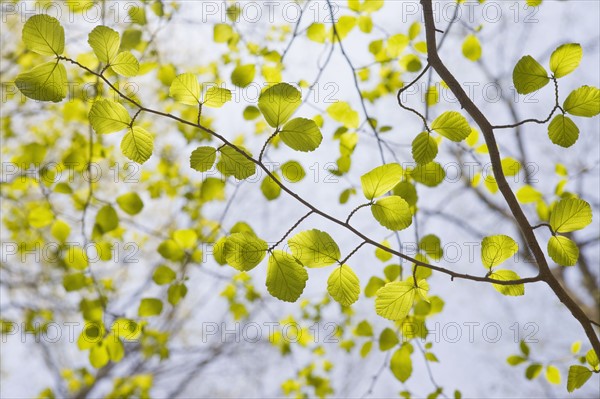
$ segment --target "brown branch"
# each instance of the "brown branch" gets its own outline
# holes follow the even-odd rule
[[[579,321],[595,351],[600,354],[600,340],[594,329],[593,325],[585,313],[569,295],[552,274],[544,253],[539,244],[532,228],[508,182],[502,170],[500,154],[494,133],[494,128],[476,104],[471,100],[458,81],[442,61],[437,51],[436,42],[436,31],[432,4],[432,0],[420,0],[424,14],[428,59],[429,63],[451,90],[461,105],[479,126],[485,139],[488,148],[493,170],[499,189],[510,209],[535,259],[539,269],[539,277],[549,285],[558,298],[570,311],[575,318]]]

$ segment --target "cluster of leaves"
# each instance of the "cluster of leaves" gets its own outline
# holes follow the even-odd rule
[[[81,350],[88,351],[90,364],[97,369],[124,359],[127,341],[138,340],[145,355],[167,359],[169,334],[150,327],[149,319],[162,315],[169,305],[174,308],[186,297],[185,268],[190,263],[201,263],[203,258],[198,243],[214,241],[214,258],[218,264],[231,266],[238,274],[221,294],[227,300],[235,320],[249,316],[245,305],[260,298],[248,275],[266,259],[265,287],[271,296],[289,303],[300,299],[309,277],[309,269],[333,266],[325,289],[346,315],[362,293],[373,299],[376,314],[394,323],[377,334],[367,319],[356,323],[352,337],[339,345],[350,351],[357,337],[366,339],[360,350],[362,358],[369,354],[374,344],[390,355],[389,370],[402,383],[414,373],[412,363],[418,341],[427,337],[426,321],[440,312],[445,304],[439,296],[429,295],[433,263],[441,260],[443,251],[440,238],[432,234],[422,237],[410,273],[404,273],[400,264],[385,265],[382,276],[373,275],[363,289],[355,270],[346,262],[360,247],[344,257],[331,234],[317,229],[303,230],[287,238],[303,220],[298,222],[272,247],[246,223],[236,223],[223,237],[216,234],[220,226],[207,223],[196,229],[175,229],[156,248],[164,261],[153,270],[152,281],[167,292],[167,302],[157,296],[139,298],[136,318],[115,317],[107,322],[105,296],[81,300],[79,308],[87,324],[76,343]],[[186,194],[190,208],[224,196],[224,180],[231,177],[241,181],[254,176],[260,168],[266,172],[259,188],[268,201],[276,200],[287,187],[282,180],[299,183],[306,174],[300,162],[289,160],[276,170],[266,170],[262,161],[268,145],[283,144],[297,152],[317,151],[323,140],[324,116],[309,118],[293,116],[304,101],[297,86],[307,87],[306,81],[295,85],[281,81],[282,55],[256,45],[248,45],[250,52],[266,60],[260,72],[265,79],[274,82],[260,94],[257,104],[245,107],[243,118],[256,123],[256,130],[269,136],[257,158],[238,140],[231,142],[209,129],[210,122],[203,113],[205,107],[219,109],[232,100],[232,92],[223,85],[201,84],[195,72],[176,73],[171,65],[160,66],[157,74],[165,89],[160,95],[184,106],[180,117],[143,107],[137,98],[123,94],[111,81],[112,77],[135,77],[144,69],[122,35],[107,26],[96,26],[87,38],[96,59],[88,63],[64,57],[65,33],[58,20],[46,15],[36,15],[27,20],[23,29],[23,42],[30,51],[56,59],[19,74],[15,85],[28,99],[59,102],[67,97],[65,61],[75,65],[120,95],[118,99],[109,99],[100,90],[86,117],[97,136],[126,131],[121,141],[121,152],[129,159],[142,165],[155,154],[154,137],[137,119],[143,111],[184,123],[179,129],[190,143],[202,133],[201,139],[220,138],[222,146],[200,145],[190,153],[189,166],[200,173],[215,168],[224,179],[208,177]],[[360,182],[366,202],[351,212],[343,226],[351,229],[350,218],[363,207],[369,207],[375,222],[394,233],[410,228],[418,209],[417,184],[432,188],[442,184],[446,172],[436,160],[441,142],[464,143],[482,155],[488,152],[486,144],[478,145],[479,134],[459,111],[447,111],[434,118],[412,142],[413,167],[404,167],[398,163],[385,163],[361,175]],[[556,109],[562,111],[548,124],[551,142],[567,148],[575,143],[580,131],[567,115],[592,118],[600,113],[600,91],[587,85],[573,91],[560,107],[557,80],[577,69],[583,55],[580,44],[566,44],[556,49],[550,59],[551,76],[529,55],[515,65],[513,80],[518,93],[525,94],[541,89],[552,80],[556,86]],[[557,200],[547,205],[541,193],[529,185],[521,188],[516,195],[522,203],[536,203],[539,218],[553,233],[547,244],[548,255],[559,265],[570,266],[577,262],[580,248],[565,234],[587,227],[593,219],[590,204],[563,189],[564,181],[556,189]],[[420,39],[421,25],[415,22],[406,32],[369,43],[369,51],[381,65],[382,82],[362,96],[372,101],[397,90],[403,85],[398,71],[384,65],[384,59],[398,59],[402,72],[420,72],[427,44]],[[520,251],[517,242],[507,235],[491,235],[481,240],[481,263],[487,270],[485,277],[501,295],[524,296],[525,287],[516,271],[496,268]],[[365,34],[373,30],[372,14],[384,5],[378,1],[348,1],[352,15],[342,15],[328,31],[323,23],[313,22],[305,32],[308,39],[319,44],[342,42],[356,26]],[[332,173],[343,175],[350,170],[361,124],[359,114],[348,102],[338,101],[327,108],[325,114],[339,125],[333,138],[339,140],[340,156]],[[96,215],[91,240],[101,241],[106,234],[120,234],[121,215],[134,216],[141,212],[145,203],[135,191],[117,196],[116,205],[102,204]],[[68,293],[95,286],[86,252],[81,246],[67,247],[63,285]],[[283,384],[285,394],[302,394],[302,386],[311,386],[320,398],[333,393],[329,382],[311,364]],[[28,223],[35,228],[50,228],[52,237],[65,244],[72,230],[67,222],[56,220],[50,206],[40,205],[28,213]],[[580,363],[570,368],[567,386],[569,392],[582,386],[598,368],[597,356],[591,349]],[[115,396],[147,396],[153,377],[143,374],[117,380],[115,384]],[[225,63],[235,63],[229,79],[233,86],[244,88],[256,80],[257,66],[230,57]],[[241,41],[240,33],[226,22],[214,26],[214,41],[236,50]],[[522,356],[508,358],[511,365],[530,361],[525,377],[534,379],[544,367],[529,358],[529,347],[521,344]],[[482,57],[481,43],[473,33],[463,41],[463,55],[474,62]],[[152,198],[178,191],[165,182],[146,177]],[[387,240],[376,246],[375,256],[386,264],[397,253]],[[161,154],[158,167],[167,178],[179,175],[179,168]],[[63,376],[78,389],[90,383],[86,370]],[[516,175],[522,169],[518,161],[507,156],[500,165],[505,175]],[[561,380],[555,365],[546,365],[546,376],[552,384]],[[429,342],[421,351],[426,362],[438,362]],[[392,130],[370,118],[368,122],[377,135]],[[340,193],[341,205],[358,191],[353,186]],[[484,180],[489,192],[498,192],[498,185],[491,175]],[[438,103],[438,94],[431,88],[426,95],[428,104]],[[274,340],[283,353],[290,350],[288,343],[279,338]],[[369,70],[354,71],[363,82],[369,79]],[[236,5],[229,8],[228,17],[235,19]],[[323,373],[328,373],[333,366],[324,362]],[[287,239],[287,250],[275,249]],[[189,211],[191,217],[200,217],[200,210]],[[90,199],[79,204],[85,213]],[[471,181],[474,187],[481,177],[481,172]],[[210,234],[201,234],[204,227],[210,227]],[[43,150],[31,147],[32,155]],[[432,397],[444,392],[438,387]],[[36,315],[50,320],[51,315]]]

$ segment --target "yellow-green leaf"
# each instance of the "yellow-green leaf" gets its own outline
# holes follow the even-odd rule
[[[148,317],[160,315],[163,309],[163,304],[161,300],[157,298],[143,298],[140,303],[138,310],[138,315],[141,317]]]
[[[153,152],[154,140],[152,135],[144,129],[138,126],[133,126],[123,138],[121,142],[121,149],[124,155],[133,161],[141,164],[145,162],[149,159]]]
[[[324,43],[326,40],[326,29],[324,23],[314,22],[307,29],[307,37],[311,40],[318,43]]]
[[[35,100],[44,101],[61,102],[67,95],[67,87],[66,68],[59,62],[49,62],[36,66],[31,70],[18,75],[15,81],[17,88],[27,97]]]
[[[517,253],[519,248],[517,243],[510,237],[505,235],[497,235],[486,237],[482,240],[481,257],[483,265],[489,269],[502,263]]]
[[[569,118],[561,114],[556,115],[548,126],[548,131],[549,137],[554,144],[567,148],[573,145],[577,140],[579,136],[579,130],[576,124]]]
[[[600,90],[595,87],[585,85],[571,92],[564,102],[563,105],[563,109],[567,112],[572,115],[583,117],[592,117],[598,115],[600,112]]]
[[[288,244],[291,252],[302,264],[308,267],[322,267],[336,263],[341,257],[340,249],[334,239],[328,233],[315,229],[299,232],[288,240]]]
[[[131,122],[131,118],[127,110],[119,103],[105,99],[100,99],[93,104],[88,116],[91,124],[96,133],[101,134],[111,133],[128,128]]]
[[[142,200],[138,194],[134,192],[130,192],[132,193],[127,193],[117,197],[117,203],[122,210],[128,214],[133,215],[138,214],[142,210],[144,205]]]
[[[524,295],[525,291],[524,284],[502,285],[504,284],[492,284],[495,289],[502,294],[508,296],[520,296]],[[497,280],[506,281],[518,280],[520,279],[519,275],[515,272],[510,270],[497,270],[489,275],[489,278]]]
[[[88,37],[88,42],[93,51],[100,62],[107,63],[111,62],[113,58],[117,55],[120,45],[120,37],[118,33],[109,27],[100,25],[95,27],[90,33]]]
[[[249,271],[256,267],[265,257],[268,246],[266,242],[252,233],[242,232],[231,234],[226,240],[224,249],[225,253],[225,258],[228,264],[238,270],[243,271]]]
[[[435,139],[431,137],[430,132],[423,132],[416,136],[412,143],[412,154],[413,158],[417,163],[421,164],[425,164],[430,162],[434,160],[438,152],[438,145]]]
[[[254,81],[255,73],[256,73],[256,69],[254,64],[249,64],[245,65],[239,65],[232,71],[231,78],[232,83],[236,86],[244,88]]]
[[[567,43],[569,44],[564,44],[555,49],[550,58],[550,69],[556,78],[560,78],[569,74],[575,70],[579,65],[583,55],[583,51],[581,45],[577,43]]]
[[[579,256],[579,249],[575,243],[567,237],[561,236],[552,236],[549,241],[547,249],[550,257],[558,264],[564,266],[572,266],[576,264]]]
[[[253,175],[256,171],[256,165],[249,159],[236,149],[230,146],[227,146],[220,149],[221,156],[220,160],[217,164],[217,169],[226,176],[233,176],[240,180],[245,179]],[[237,147],[242,151],[251,157],[251,154],[241,147]]]
[[[64,47],[65,37],[64,30],[60,23],[56,18],[43,14],[39,14],[33,16],[27,20],[23,27],[22,38],[27,48],[36,53],[43,55],[61,55],[64,51]]]
[[[570,366],[568,375],[567,388],[568,392],[572,392],[577,389],[581,388],[590,378],[594,372],[583,366],[578,365],[574,365]]]
[[[361,176],[361,184],[365,197],[370,200],[380,196],[390,191],[399,183],[402,178],[403,172],[402,166],[396,163],[390,163],[375,168]]]
[[[546,368],[546,373],[545,373],[547,381],[552,384],[559,385],[561,382],[561,375],[559,370],[556,366],[550,365],[549,364]]]
[[[519,60],[513,71],[513,82],[518,93],[521,94],[527,94],[538,90],[545,86],[550,81],[547,73],[543,66],[538,63],[532,56],[525,56]]]
[[[554,232],[565,233],[570,232],[584,228],[592,222],[592,211],[590,205],[584,200],[576,198],[568,198],[560,201],[556,204],[550,215],[550,224]]]
[[[274,250],[269,258],[267,272],[266,285],[268,290],[271,295],[281,300],[288,302],[295,302],[301,295],[306,285],[308,278],[308,274],[306,270],[298,260],[286,252],[278,250]]]
[[[208,146],[202,146],[195,149],[192,153],[190,157],[190,166],[191,168],[200,172],[204,172],[210,169],[215,163],[217,150],[215,148]]]
[[[431,129],[437,132],[443,136],[455,142],[459,142],[467,138],[471,133],[471,127],[467,121],[459,112],[453,111],[448,111],[443,113],[432,122]]]
[[[206,92],[203,97],[203,105],[213,108],[218,108],[222,107],[226,103],[231,101],[232,95],[231,91],[227,89],[213,86],[213,87],[208,88]]]
[[[287,122],[300,105],[302,100],[300,91],[290,84],[284,83],[279,83],[265,90],[260,96],[258,102],[258,107],[269,125],[273,127],[278,127]]]
[[[417,290],[422,290],[426,292],[428,289],[428,285],[426,281],[422,280],[418,282],[419,288],[415,287],[412,276],[406,280],[399,282],[392,282],[388,283],[377,291],[375,303],[376,313],[380,316],[393,321],[401,320],[408,316],[413,304]]]
[[[327,282],[328,283],[327,290],[330,295],[339,303],[343,306],[349,306],[358,300],[360,292],[360,285],[358,277],[350,267],[346,265],[342,265],[336,268],[330,275]]]
[[[132,77],[137,75],[139,70],[139,62],[131,52],[127,51],[124,51],[116,55],[111,63],[111,67],[114,72],[122,76],[128,77]]]
[[[305,152],[314,151],[322,143],[322,135],[320,130],[314,120],[303,118],[295,118],[286,123],[279,134],[281,139],[286,145],[295,150]]]
[[[374,217],[381,225],[391,230],[403,230],[410,226],[412,222],[412,213],[408,204],[404,199],[398,196],[390,196],[379,199],[376,203],[371,206],[371,210]]]
[[[465,39],[462,46],[462,52],[465,57],[473,62],[477,61],[481,58],[482,50],[480,42],[478,38],[474,35],[470,33]]]
[[[342,123],[345,127],[350,129],[354,129],[358,128],[359,124],[359,116],[358,112],[353,109],[347,102],[339,101],[327,107],[327,114],[333,119],[338,122]]]
[[[169,94],[173,98],[178,102],[188,105],[198,105],[201,100],[201,87],[195,75],[191,73],[184,73],[176,77],[171,84]]]

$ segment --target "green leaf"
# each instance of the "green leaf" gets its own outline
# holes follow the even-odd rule
[[[559,370],[556,366],[550,365],[546,366],[546,371],[545,375],[548,382],[552,384],[559,385],[561,382],[561,375]]]
[[[403,174],[403,169],[398,163],[390,163],[377,167],[365,174],[361,176],[361,184],[365,197],[370,200],[380,196],[392,190],[401,181]]]
[[[507,285],[497,284],[492,284],[495,289],[502,294],[508,296],[520,296],[524,295],[525,291],[524,284]],[[497,270],[489,275],[489,278],[496,279],[494,280],[509,281],[521,279],[519,275],[513,271],[509,270]]]
[[[163,285],[171,283],[172,281],[176,279],[176,273],[170,267],[163,265],[159,265],[155,270],[153,274],[153,281],[158,285]]]
[[[163,309],[163,304],[161,300],[157,298],[143,298],[140,303],[138,310],[138,315],[141,317],[147,317],[156,316],[161,314]]]
[[[527,359],[521,356],[517,355],[512,355],[507,358],[508,365],[515,366],[520,364],[526,361]]]
[[[83,270],[87,268],[89,263],[87,254],[84,248],[77,246],[69,246],[64,257],[64,261],[67,266],[77,270]]]
[[[374,217],[381,225],[391,230],[404,230],[412,224],[412,213],[408,204],[405,200],[398,196],[390,196],[378,200],[376,203],[371,206],[371,210]]]
[[[541,364],[537,363],[533,363],[526,368],[525,375],[528,380],[532,380],[537,378],[543,370],[543,366]]]
[[[576,264],[579,257],[579,249],[575,243],[567,237],[561,236],[552,236],[549,241],[547,249],[550,257],[558,264],[564,266],[572,266]]]
[[[96,216],[96,227],[97,225],[102,233],[106,233],[116,229],[119,224],[119,219],[117,213],[114,208],[110,205],[104,205],[98,212]]]
[[[111,361],[117,363],[121,361],[125,355],[124,346],[120,339],[107,339],[103,341],[106,346],[107,352]]]
[[[532,57],[528,55],[520,59],[516,65],[513,72],[513,82],[518,93],[521,94],[528,94],[538,90],[547,85],[549,81],[549,78],[547,72],[542,65],[541,65]]]
[[[88,118],[94,130],[99,134],[113,133],[128,128],[131,122],[131,118],[127,110],[119,103],[105,99],[100,99],[92,105]]]
[[[429,187],[435,187],[442,183],[446,176],[446,172],[439,163],[435,162],[431,162],[426,164],[418,164],[412,172],[412,176],[415,181]]]
[[[413,305],[417,289],[411,276],[408,280],[399,282],[392,282],[388,283],[377,291],[375,303],[376,313],[380,316],[393,321],[401,320],[407,317]],[[425,287],[427,283],[423,279],[419,283],[419,287]]]
[[[286,145],[295,150],[305,152],[311,152],[318,148],[322,141],[322,135],[320,130],[314,120],[303,118],[295,118],[285,124],[279,134],[281,139]]]
[[[360,353],[359,353],[362,358],[366,357],[370,352],[372,349],[373,342],[372,341],[368,341],[364,343],[360,350]]]
[[[58,102],[62,101],[67,95],[67,87],[66,68],[59,62],[49,62],[36,66],[31,70],[18,75],[15,81],[16,86],[25,96],[34,100]]]
[[[365,294],[365,296],[369,298],[375,296],[377,291],[382,287],[385,285],[385,281],[378,277],[372,276],[369,280],[364,290]]]
[[[419,245],[419,249],[423,250],[429,256],[434,259],[439,261],[443,255],[443,249],[441,245],[441,241],[440,238],[432,234],[430,234],[425,236],[420,240]]]
[[[592,117],[598,115],[600,112],[600,91],[598,88],[585,85],[571,92],[564,102],[563,105],[563,109],[569,114],[582,117]]]
[[[280,185],[277,182],[277,181],[270,176],[267,175],[263,180],[260,187],[263,194],[267,200],[271,201],[277,199],[280,195],[282,190]],[[280,182],[280,177],[276,172],[272,172],[276,179]]]
[[[102,340],[91,347],[89,355],[89,360],[91,365],[95,368],[101,368],[105,366],[109,362],[110,358],[107,347]]]
[[[233,176],[240,180],[245,179],[255,174],[256,170],[256,165],[249,159],[236,149],[230,146],[227,146],[220,149],[221,157],[217,165],[217,169],[226,176]],[[239,149],[249,156],[252,156],[248,151],[238,146]]]
[[[142,210],[144,205],[143,202],[138,194],[134,192],[130,192],[132,193],[127,193],[117,197],[117,203],[121,209],[125,212],[130,215],[136,215]]]
[[[204,172],[210,169],[214,165],[216,158],[216,154],[217,150],[215,148],[208,146],[202,146],[195,149],[192,153],[190,157],[190,166],[191,168],[200,172]]]
[[[300,163],[296,161],[288,161],[282,165],[281,170],[283,176],[287,181],[292,183],[296,183],[302,180],[306,176],[306,172]]]
[[[181,248],[185,250],[189,250],[194,248],[198,239],[198,235],[195,230],[191,229],[180,229],[173,232],[173,239],[177,244]]]
[[[598,366],[600,365],[600,361],[594,349],[590,349],[586,354],[586,360],[587,362],[593,369],[598,370]]]
[[[373,329],[370,323],[366,320],[362,320],[356,327],[354,331],[354,334],[360,337],[369,337],[373,336]]]
[[[224,23],[219,23],[214,25],[213,32],[213,38],[216,43],[227,43],[229,39],[234,36],[234,31],[232,27],[228,24]]]
[[[186,252],[172,239],[167,239],[159,244],[157,249],[160,255],[167,259],[174,261],[178,261],[184,258]]]
[[[266,242],[252,233],[242,232],[231,234],[226,240],[224,249],[226,262],[231,266],[240,271],[249,271],[256,267],[265,257],[268,246]]]
[[[353,109],[347,102],[339,101],[327,107],[327,114],[333,119],[338,122],[342,123],[346,128],[350,129],[354,129],[358,128],[359,124],[359,116],[358,112]]]
[[[542,193],[541,193],[530,185],[525,185],[518,190],[516,194],[518,201],[525,204],[528,203],[534,203],[540,201],[543,197]]]
[[[117,55],[111,63],[111,67],[115,73],[125,77],[132,77],[137,75],[139,70],[139,63],[133,54],[128,51],[123,51]]]
[[[434,160],[438,152],[438,145],[435,139],[427,132],[422,132],[413,140],[412,145],[412,154],[413,158],[417,163],[421,164],[425,164],[430,162]]]
[[[549,137],[554,144],[567,148],[573,145],[577,140],[579,136],[579,130],[576,124],[569,118],[561,114],[557,114],[548,126],[548,131]]]
[[[300,91],[290,84],[284,83],[279,83],[265,90],[260,96],[258,102],[258,107],[269,125],[276,128],[287,122],[300,105],[302,100]]]
[[[459,112],[453,111],[448,111],[443,113],[432,122],[431,129],[437,132],[443,136],[455,142],[459,142],[467,138],[471,133],[471,127],[467,121]]]
[[[375,250],[375,256],[380,260],[383,262],[386,262],[392,259],[393,255],[389,252],[377,247]],[[385,248],[390,248],[390,244],[389,241],[385,240],[381,243]]]
[[[133,126],[123,138],[121,142],[121,149],[124,155],[133,161],[141,164],[145,162],[149,159],[153,152],[154,140],[152,135],[144,129],[138,126]]]
[[[517,253],[519,248],[517,243],[510,237],[505,235],[497,235],[486,237],[482,240],[481,257],[483,265],[489,269],[498,265],[499,265]]]
[[[314,22],[307,29],[306,33],[308,38],[313,41],[319,43],[325,43],[326,39],[326,29],[324,23]]]
[[[201,87],[195,75],[191,73],[185,73],[177,76],[170,85],[169,95],[176,101],[188,105],[198,105],[201,100]]]
[[[120,46],[120,38],[119,33],[108,27],[100,25],[95,27],[90,33],[88,37],[88,42],[100,62],[106,63],[110,63],[117,54]]]
[[[298,260],[286,252],[278,250],[274,250],[269,258],[268,264],[266,284],[268,290],[271,295],[281,300],[288,302],[295,302],[301,295],[306,285],[308,278],[308,274],[306,270]]]
[[[412,369],[411,351],[408,345],[403,345],[401,348],[395,351],[390,360],[390,368],[394,376],[401,382],[405,382],[409,379],[412,374],[413,368]]]
[[[358,277],[350,267],[346,265],[342,265],[336,268],[330,275],[327,282],[328,283],[327,290],[331,297],[343,306],[350,306],[358,300],[360,292],[360,285]]]
[[[51,228],[51,232],[52,236],[56,238],[59,242],[64,243],[68,238],[70,234],[71,230],[70,225],[65,222],[61,220],[56,220],[53,224]]]
[[[550,224],[554,232],[563,233],[571,232],[577,230],[583,229],[592,222],[592,211],[590,205],[584,200],[576,198],[568,198],[560,201],[556,204],[550,215]]]
[[[465,39],[462,46],[462,52],[465,57],[470,60],[474,62],[478,61],[481,57],[482,51],[481,45],[479,39],[475,35],[469,34]]]
[[[575,70],[579,65],[583,55],[583,51],[581,45],[577,43],[571,43],[567,44],[564,44],[555,49],[550,58],[550,69],[556,78],[560,78],[569,74]]]
[[[213,108],[220,108],[226,103],[232,100],[232,94],[230,90],[223,88],[213,86],[209,87],[204,95],[203,101],[203,105]]]
[[[579,365],[570,366],[568,374],[567,388],[568,392],[572,392],[577,389],[581,388],[590,378],[592,376],[593,372],[587,368]]]
[[[340,249],[332,237],[328,233],[315,229],[299,232],[288,240],[288,244],[291,252],[302,264],[308,267],[324,267],[336,263],[341,257]]]
[[[36,53],[43,55],[61,55],[64,51],[64,47],[65,37],[64,30],[60,23],[56,18],[43,14],[39,14],[33,16],[27,20],[23,27],[22,36],[23,41],[28,49]]]
[[[382,351],[386,351],[392,348],[399,344],[399,339],[397,333],[390,328],[385,328],[381,333],[379,337],[379,349]]]
[[[242,88],[246,87],[251,84],[254,80],[255,74],[255,64],[248,64],[246,65],[238,65],[232,72],[231,76],[231,80],[234,85]]]
[[[181,283],[177,283],[171,285],[168,290],[167,295],[168,302],[173,306],[176,306],[187,294],[188,290],[185,284]]]

